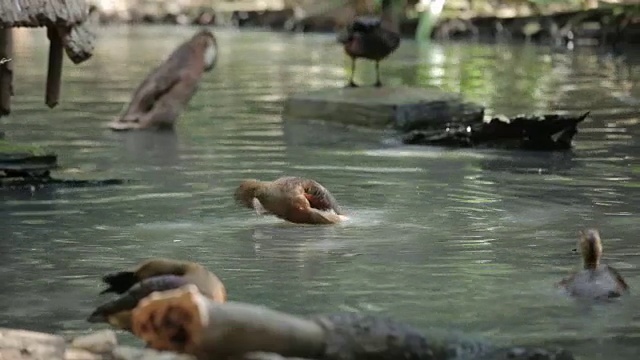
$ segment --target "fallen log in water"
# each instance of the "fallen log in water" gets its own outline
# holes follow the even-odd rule
[[[414,130],[402,136],[402,143],[409,144],[432,145],[454,147],[486,147],[510,149],[543,150],[565,150],[571,148],[573,138],[577,132],[577,125],[588,117],[589,112],[576,116],[552,114],[539,116],[531,116],[521,115],[508,119],[497,117],[485,122],[468,125],[449,125],[441,129],[425,130]]]
[[[356,314],[343,314],[321,315],[308,318],[287,314],[260,306],[236,302],[218,303],[209,300],[200,294],[195,287],[190,285],[179,289],[153,294],[142,301],[132,313],[133,332],[151,347],[160,350],[170,350],[194,355],[199,360],[231,359],[274,360],[293,357],[311,359],[361,360],[370,359],[385,360],[408,359],[441,360],[460,359],[496,360],[502,359],[572,360],[573,356],[568,351],[530,348],[498,348],[481,341],[447,338],[428,338],[415,328],[392,320],[373,316]]]

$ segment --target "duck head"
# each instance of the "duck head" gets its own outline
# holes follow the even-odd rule
[[[599,265],[600,259],[602,255],[603,249],[602,243],[600,238],[598,230],[594,229],[587,229],[579,232],[580,237],[579,244],[580,251],[583,259],[584,269],[595,269]]]
[[[247,179],[242,181],[234,193],[234,197],[237,202],[249,208],[253,208],[253,200],[256,196],[257,191],[263,187],[264,183],[256,179]]]
[[[218,54],[217,42],[213,33],[206,29],[199,32],[193,36],[191,42],[194,48],[200,53],[203,58],[204,67],[204,71],[207,72],[211,71],[215,66],[217,62]]]

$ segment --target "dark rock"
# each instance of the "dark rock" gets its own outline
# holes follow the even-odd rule
[[[577,132],[577,125],[589,115],[588,112],[578,116],[551,114],[539,116],[532,116],[520,115],[510,119],[494,118],[487,122],[477,123],[472,125],[460,124],[451,124],[443,128],[431,130],[414,130],[402,136],[403,143],[409,144],[432,145],[454,147],[486,147],[512,149],[539,150],[565,150],[571,148],[573,138]]]

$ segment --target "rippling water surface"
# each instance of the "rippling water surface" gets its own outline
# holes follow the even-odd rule
[[[420,47],[408,40],[381,68],[388,84],[436,85],[486,105],[488,113],[573,112],[591,110],[593,116],[581,125],[572,154],[458,150],[418,147],[399,147],[368,132],[300,123],[283,123],[280,118],[281,101],[289,91],[344,85],[349,64],[331,36],[217,30],[221,54],[217,68],[207,76],[174,134],[113,133],[103,127],[117,113],[149,70],[195,30],[175,27],[121,28],[102,29],[94,58],[78,67],[66,61],[61,105],[51,111],[43,104],[47,45],[43,30],[22,30],[16,33],[15,92],[12,116],[1,121],[10,140],[30,141],[49,146],[61,156],[58,177],[124,178],[138,180],[134,184],[114,187],[1,192],[0,291],[0,325],[72,333],[90,328],[83,320],[99,301],[100,275],[150,256],[185,258],[201,262],[217,272],[226,284],[230,299],[260,303],[289,312],[362,311],[385,314],[420,326],[459,330],[505,343],[564,344],[585,359],[636,359],[640,322],[637,307],[640,288],[638,225],[640,183],[639,66],[632,58],[613,59],[593,48],[568,53],[544,48],[455,44]],[[313,177],[331,189],[353,218],[349,222],[333,227],[294,226],[272,218],[260,218],[234,205],[230,195],[240,179],[248,177],[271,179],[284,174]],[[616,304],[585,309],[557,294],[551,286],[578,266],[579,258],[573,252],[579,228],[599,226],[605,242],[605,260],[622,271],[634,293]],[[373,81],[373,66],[362,66],[360,81]]]

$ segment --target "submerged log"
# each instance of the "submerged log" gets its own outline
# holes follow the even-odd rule
[[[0,189],[13,189],[15,190],[27,188],[30,190],[48,187],[77,188],[86,187],[96,187],[122,185],[133,183],[131,180],[119,179],[102,179],[92,180],[70,179],[58,179],[51,177],[48,172],[40,176],[36,176],[17,172],[13,172],[10,176],[0,177]]]
[[[209,30],[202,30],[197,33],[189,40],[179,46],[162,64],[153,70],[135,91],[131,100],[123,114],[110,123],[109,127],[113,130],[154,129],[172,129],[179,116],[197,90],[200,81],[204,73],[210,71],[215,66],[217,59],[217,47],[215,36]]]
[[[469,123],[481,121],[484,113],[484,108],[479,105],[464,101],[460,95],[446,92],[433,88],[393,87],[359,87],[355,88],[330,88],[307,92],[296,93],[289,95],[285,102],[282,116],[284,120],[316,120],[377,129],[391,128],[402,131],[408,131],[436,127],[452,122],[461,123]]]
[[[469,359],[498,360],[507,359],[572,360],[573,356],[567,351],[530,348],[497,348],[485,342],[455,338],[428,338],[415,328],[389,319],[359,314],[342,314],[320,315],[309,318],[294,316],[259,306],[235,302],[217,303],[202,296],[194,286],[190,285],[179,289],[153,294],[141,302],[132,314],[133,332],[155,349],[183,352],[196,356],[200,360],[235,359],[258,360],[278,360],[282,357],[299,357],[309,359],[344,360],[358,360],[375,359],[382,360],[413,359],[436,360]]]
[[[41,148],[37,146],[15,144],[4,140],[0,140],[0,180],[13,177],[29,177],[47,175],[50,170],[54,169],[57,165],[57,155],[49,150]]]
[[[511,149],[540,150],[566,150],[572,148],[572,139],[577,133],[577,125],[586,119],[590,112],[577,116],[551,114],[539,116],[530,116],[520,115],[510,119],[496,117],[489,121],[470,125],[449,125],[441,129],[429,130],[415,130],[402,136],[403,143],[408,144],[430,145],[454,147],[485,147]]]

